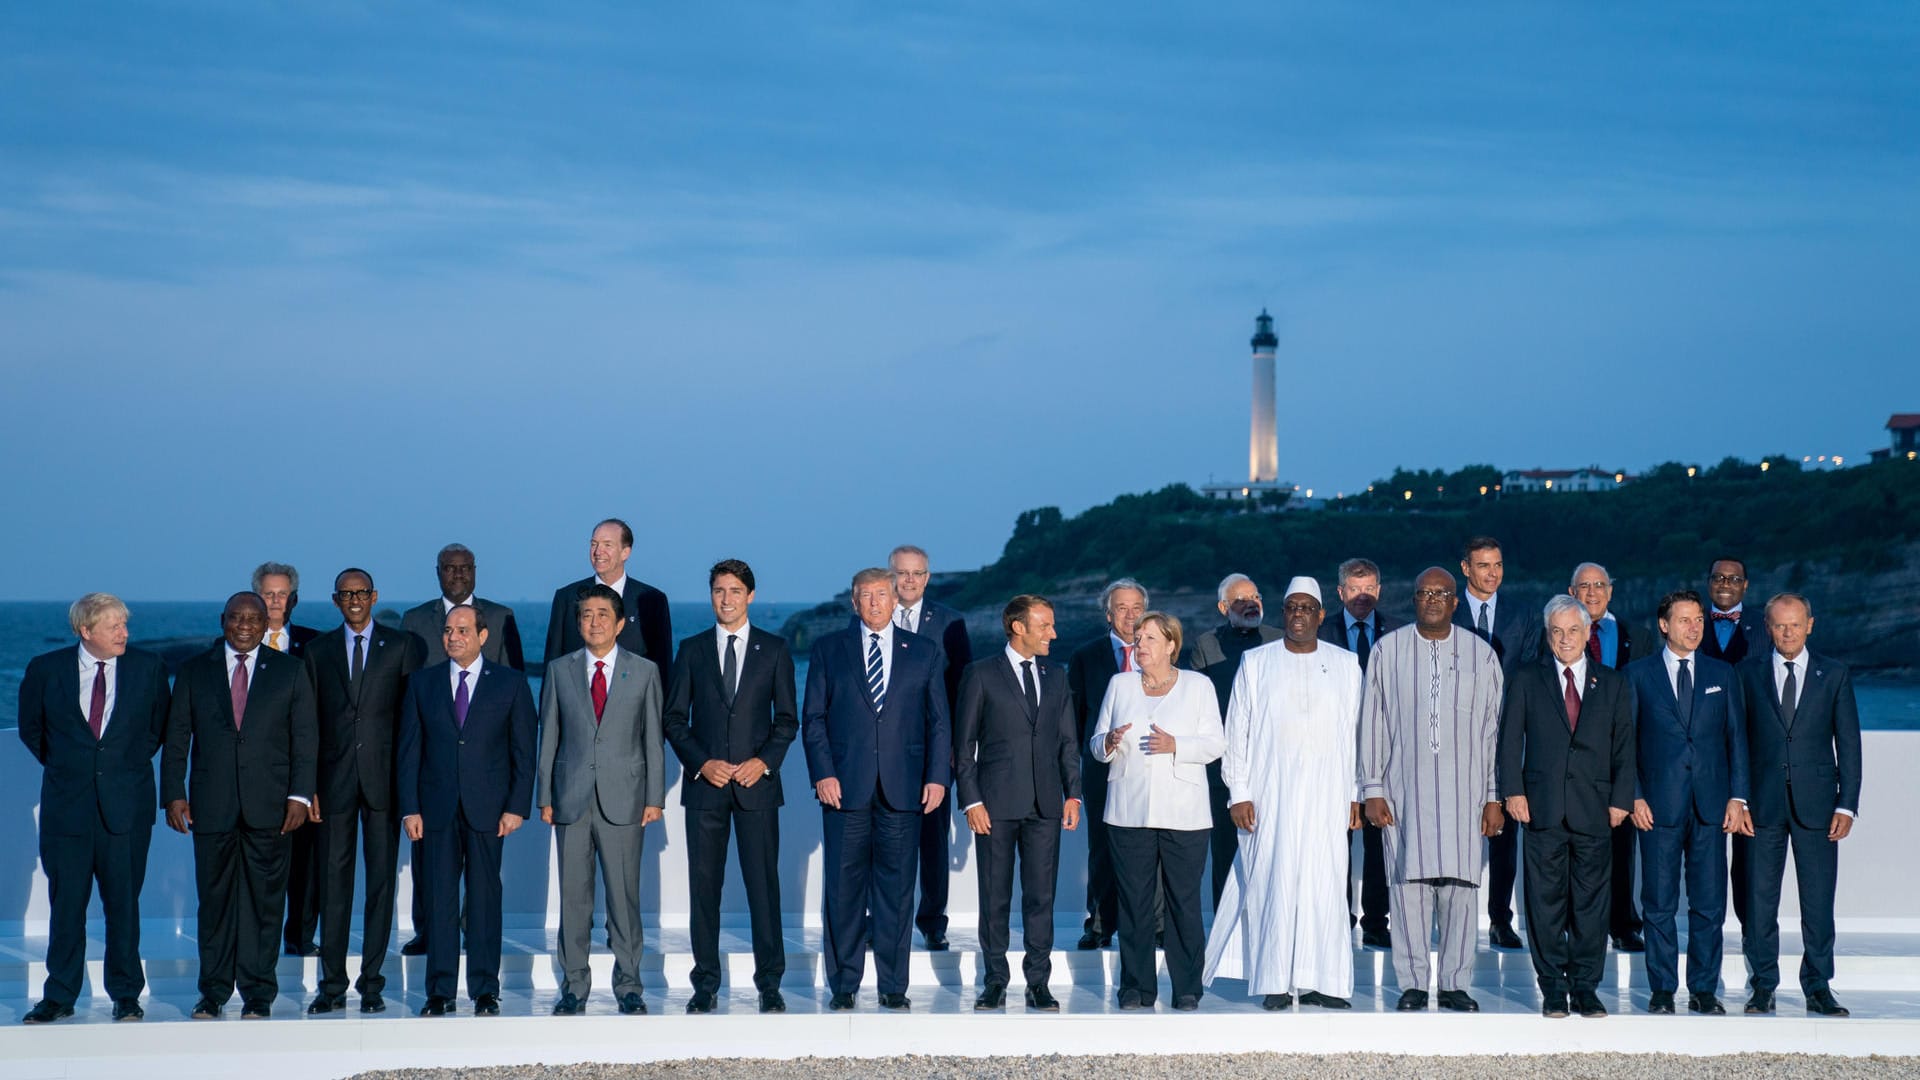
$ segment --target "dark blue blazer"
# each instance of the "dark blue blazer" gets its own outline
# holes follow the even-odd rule
[[[1749,657],[1770,655],[1772,648],[1770,634],[1765,623],[1764,604],[1743,603],[1740,618],[1725,650],[1720,648],[1710,605],[1707,610],[1708,620],[1699,652],[1735,665]]]
[[[29,662],[19,689],[18,734],[43,768],[39,825],[43,835],[90,835],[97,824],[118,836],[140,825],[150,828],[155,820],[156,792],[152,760],[161,745],[171,699],[164,664],[157,654],[130,648],[115,662],[115,701],[102,738],[95,740],[79,703],[78,645],[40,655]]]
[[[464,729],[455,723],[449,661],[419,669],[410,677],[401,715],[397,793],[401,816],[420,814],[427,828],[447,828],[463,810],[470,828],[490,832],[501,815],[509,812],[524,818],[530,815],[536,763],[537,714],[526,677],[520,671],[483,659]]]
[[[1856,701],[1847,665],[1804,650],[1795,670],[1801,674],[1799,696],[1791,728],[1783,722],[1772,672],[1774,656],[1771,650],[1750,656],[1737,667],[1744,693],[1752,791],[1749,808],[1756,825],[1779,826],[1793,822],[1810,829],[1827,829],[1836,808],[1858,812],[1862,770],[1861,734]]]
[[[1522,665],[1536,663],[1542,656],[1543,625],[1541,607],[1522,603],[1511,593],[1503,596],[1496,592],[1492,633],[1483,637],[1494,649],[1500,661],[1504,678],[1510,683]],[[1477,601],[1462,586],[1453,620],[1454,624],[1476,633]],[[1337,643],[1345,647],[1344,632]]]
[[[1745,708],[1740,681],[1730,664],[1694,652],[1693,695],[1690,723],[1681,723],[1672,686],[1667,674],[1664,648],[1629,664],[1625,671],[1637,698],[1636,739],[1638,770],[1636,797],[1648,802],[1657,825],[1678,825],[1690,806],[1701,823],[1716,824],[1722,821],[1731,798],[1748,799],[1750,790]]]
[[[889,809],[919,811],[923,785],[951,783],[951,736],[944,677],[944,652],[935,640],[894,627],[891,672],[882,709],[876,713],[867,694],[865,668],[866,631],[863,625],[822,635],[812,649],[803,707],[802,734],[811,782],[835,777],[840,783],[842,809],[865,809],[878,797]]]

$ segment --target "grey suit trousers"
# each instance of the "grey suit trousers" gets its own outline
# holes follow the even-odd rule
[[[1389,892],[1393,965],[1400,990],[1429,988],[1432,964],[1432,937],[1437,921],[1439,933],[1438,988],[1443,991],[1464,990],[1471,984],[1477,943],[1477,887],[1464,883],[1418,880],[1392,886]]]
[[[615,996],[642,992],[638,972],[644,939],[640,919],[639,879],[644,830],[641,824],[615,825],[607,820],[595,799],[587,814],[574,823],[555,826],[559,857],[560,895],[559,959],[565,978],[563,991],[585,1001],[591,988],[590,943],[595,905],[595,867],[597,861],[608,907],[606,923],[610,948],[614,957],[612,988]]]

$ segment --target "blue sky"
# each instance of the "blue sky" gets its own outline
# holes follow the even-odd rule
[[[485,5],[479,4],[8,4],[0,17],[0,438],[8,512],[0,529],[0,598],[63,599],[100,587],[140,600],[219,597],[264,557],[292,561],[319,581],[350,562],[370,567],[390,598],[430,595],[432,551],[455,538],[479,551],[482,594],[529,599],[583,573],[591,523],[618,513],[639,532],[633,573],[693,600],[714,558],[747,557],[771,600],[824,597],[900,540],[922,543],[948,568],[993,560],[1019,511],[1244,473],[1251,319],[1265,305],[1280,321],[1281,474],[1322,491],[1356,487],[1401,465],[1526,467],[1831,452],[1865,457],[1889,412],[1920,410],[1920,16],[1910,4],[1353,5],[965,4]]]

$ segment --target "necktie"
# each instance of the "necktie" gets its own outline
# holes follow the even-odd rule
[[[1786,676],[1781,694],[1780,712],[1783,723],[1790,728],[1796,712],[1798,691],[1796,674],[1794,668],[1795,661],[1785,661]]]
[[[283,639],[283,631],[279,630],[275,630],[270,633],[268,645],[276,651],[284,651]]]
[[[1356,652],[1359,664],[1364,672],[1370,658],[1371,646],[1367,623],[1361,622],[1354,624],[1357,633],[1356,644]]]
[[[1131,658],[1133,651],[1133,646],[1129,645],[1123,645],[1122,650],[1122,659],[1120,669],[1121,672],[1129,672],[1133,670],[1131,662]]]
[[[1711,614],[1711,618],[1715,623],[1724,622],[1731,622],[1737,624],[1740,618],[1741,612],[1726,612],[1716,611]]]
[[[1589,640],[1587,644],[1587,651],[1591,660],[1596,663],[1603,663],[1600,627],[1600,623],[1597,619],[1591,624]]]
[[[602,720],[608,696],[608,685],[604,670],[606,662],[596,659],[590,690],[597,724]]]
[[[350,671],[350,682],[357,684],[360,680],[364,667],[365,634],[355,634],[354,639],[354,650],[352,656]]]
[[[1491,630],[1490,626],[1489,611],[1490,603],[1482,602],[1479,607],[1476,618],[1476,630],[1484,637],[1490,636]]]
[[[1689,667],[1689,659],[1680,659],[1678,668],[1676,701],[1680,718],[1683,724],[1690,726],[1693,691],[1693,681]]]
[[[884,670],[879,637],[876,632],[870,632],[870,644],[867,657],[867,684],[870,698],[876,712],[881,710],[885,697]]]
[[[454,710],[457,727],[463,731],[470,703],[469,687],[467,681],[470,672],[462,670],[458,672],[458,682],[454,700]]]
[[[727,638],[725,659],[722,672],[723,680],[722,694],[724,703],[731,709],[737,693],[738,667],[738,660],[735,646],[738,635],[730,634]]]
[[[103,735],[106,699],[106,664],[102,661],[96,661],[96,670],[90,695],[88,718],[89,726],[96,741]]]
[[[910,608],[902,607],[897,610],[896,624],[899,628],[912,632],[913,628]]]
[[[1565,682],[1565,705],[1569,721],[1570,729],[1576,731],[1581,707],[1581,700],[1574,679],[1573,668],[1568,668],[1564,670]]]
[[[230,684],[230,698],[236,731],[241,728],[248,695],[249,678],[247,667],[248,654],[242,653],[236,655],[236,661]]]
[[[1023,690],[1030,717],[1034,718],[1038,716],[1039,704],[1038,692],[1033,675],[1033,661],[1024,659],[1021,664]]]

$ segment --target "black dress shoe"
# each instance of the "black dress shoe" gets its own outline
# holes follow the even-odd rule
[[[1391,932],[1383,930],[1365,930],[1362,935],[1362,942],[1364,946],[1391,950],[1392,946]]]
[[[262,1001],[244,1002],[241,1013],[241,1019],[265,1019],[271,1017],[271,1003]]]
[[[630,991],[619,996],[618,1001],[619,1012],[624,1015],[642,1015],[647,1014],[648,1008],[640,992]]]
[[[1264,994],[1261,1005],[1265,1011],[1282,1011],[1291,1008],[1294,1002],[1292,994],[1288,993]]]
[[[427,948],[424,936],[415,936],[403,945],[400,950],[402,956],[426,956]]]
[[[1005,1005],[1005,991],[1003,986],[993,983],[988,983],[977,997],[973,1005],[974,1011],[990,1011],[1003,1009]]]
[[[924,936],[925,947],[927,951],[949,951],[950,945],[945,932],[927,932]]]
[[[1644,941],[1639,934],[1631,932],[1612,936],[1613,947],[1618,951],[1625,953],[1642,953],[1645,949]]]
[[[455,1014],[457,1007],[455,1000],[449,996],[430,995],[418,1014],[424,1017],[443,1016]]]
[[[714,1011],[717,1001],[716,993],[708,990],[696,990],[687,1003],[686,1012],[690,1014],[709,1014]]]
[[[1704,1015],[1726,1015],[1726,1010],[1713,993],[1689,993],[1688,1006],[1689,1012]]]
[[[309,1015],[321,1015],[337,1011],[344,1011],[345,1005],[344,995],[338,996],[331,996],[323,994],[314,998],[306,1010]]]
[[[1548,995],[1543,998],[1541,1013],[1543,1017],[1554,1019],[1565,1018],[1569,1016],[1569,1004],[1566,997],[1558,995]]]
[[[360,996],[359,1012],[368,1014],[384,1012],[387,1007],[381,992],[374,992],[363,992]]]
[[[145,1014],[137,997],[116,999],[113,1008],[113,1021],[139,1021],[144,1019]]]
[[[1347,999],[1323,994],[1316,991],[1307,991],[1300,994],[1298,999],[1301,1006],[1312,1006],[1329,1009],[1340,1010],[1351,1009],[1351,1002]]]
[[[855,1008],[855,996],[850,993],[833,993],[830,999],[829,1006],[830,1011],[847,1011]]]
[[[1421,1011],[1427,1009],[1429,1000],[1428,992],[1423,989],[1414,988],[1403,991],[1396,1004],[1396,1011]]]
[[[877,996],[880,1008],[891,1011],[908,1011],[911,1007],[910,1001],[905,993],[882,993]]]
[[[1751,995],[1743,1010],[1746,1015],[1760,1015],[1771,1014],[1775,1012],[1775,1005],[1773,992],[1769,990],[1756,990]]]
[[[1042,984],[1028,986],[1025,993],[1026,1006],[1030,1010],[1048,1012],[1057,1012],[1061,1009],[1059,1002],[1051,993],[1048,987]]]
[[[1138,990],[1123,990],[1118,997],[1118,1008],[1124,1011],[1135,1011],[1149,1009],[1153,1007],[1153,1001],[1145,998]]]
[[[577,996],[570,992],[563,992],[562,996],[556,1001],[552,1008],[552,1016],[575,1016],[584,1014],[584,1004]]]
[[[194,1020],[208,1020],[221,1018],[222,1006],[203,996],[196,1004],[190,1014],[190,1018]]]
[[[1593,991],[1576,991],[1572,996],[1572,1009],[1584,1018],[1601,1018],[1608,1015],[1606,1008]]]
[[[1650,993],[1646,1011],[1651,1014],[1666,1015],[1673,1015],[1675,1011],[1674,994],[1669,991],[1656,991]]]
[[[1461,1012],[1480,1012],[1480,1005],[1463,990],[1440,990],[1437,996],[1437,1004],[1440,1009]]]
[[[1181,995],[1174,998],[1173,1008],[1178,1011],[1196,1011],[1199,1006],[1199,995]]]
[[[75,1014],[72,1004],[62,1004],[44,998],[22,1017],[23,1022],[29,1024],[41,1024],[50,1023]]]
[[[1518,950],[1524,947],[1523,942],[1513,929],[1510,923],[1492,923],[1489,930],[1489,940],[1491,946],[1504,949]]]
[[[1076,946],[1078,950],[1087,951],[1104,948],[1111,943],[1112,935],[1090,930],[1083,933]]]
[[[764,1014],[771,1013],[784,1013],[788,1010],[782,993],[777,989],[760,991],[759,998],[759,1011]]]
[[[476,1016],[496,1016],[500,1014],[498,994],[480,994],[474,998],[473,1011]]]
[[[1809,1014],[1836,1018],[1850,1016],[1850,1010],[1839,1004],[1832,994],[1830,990],[1824,989],[1807,993],[1806,998],[1806,1009]]]

